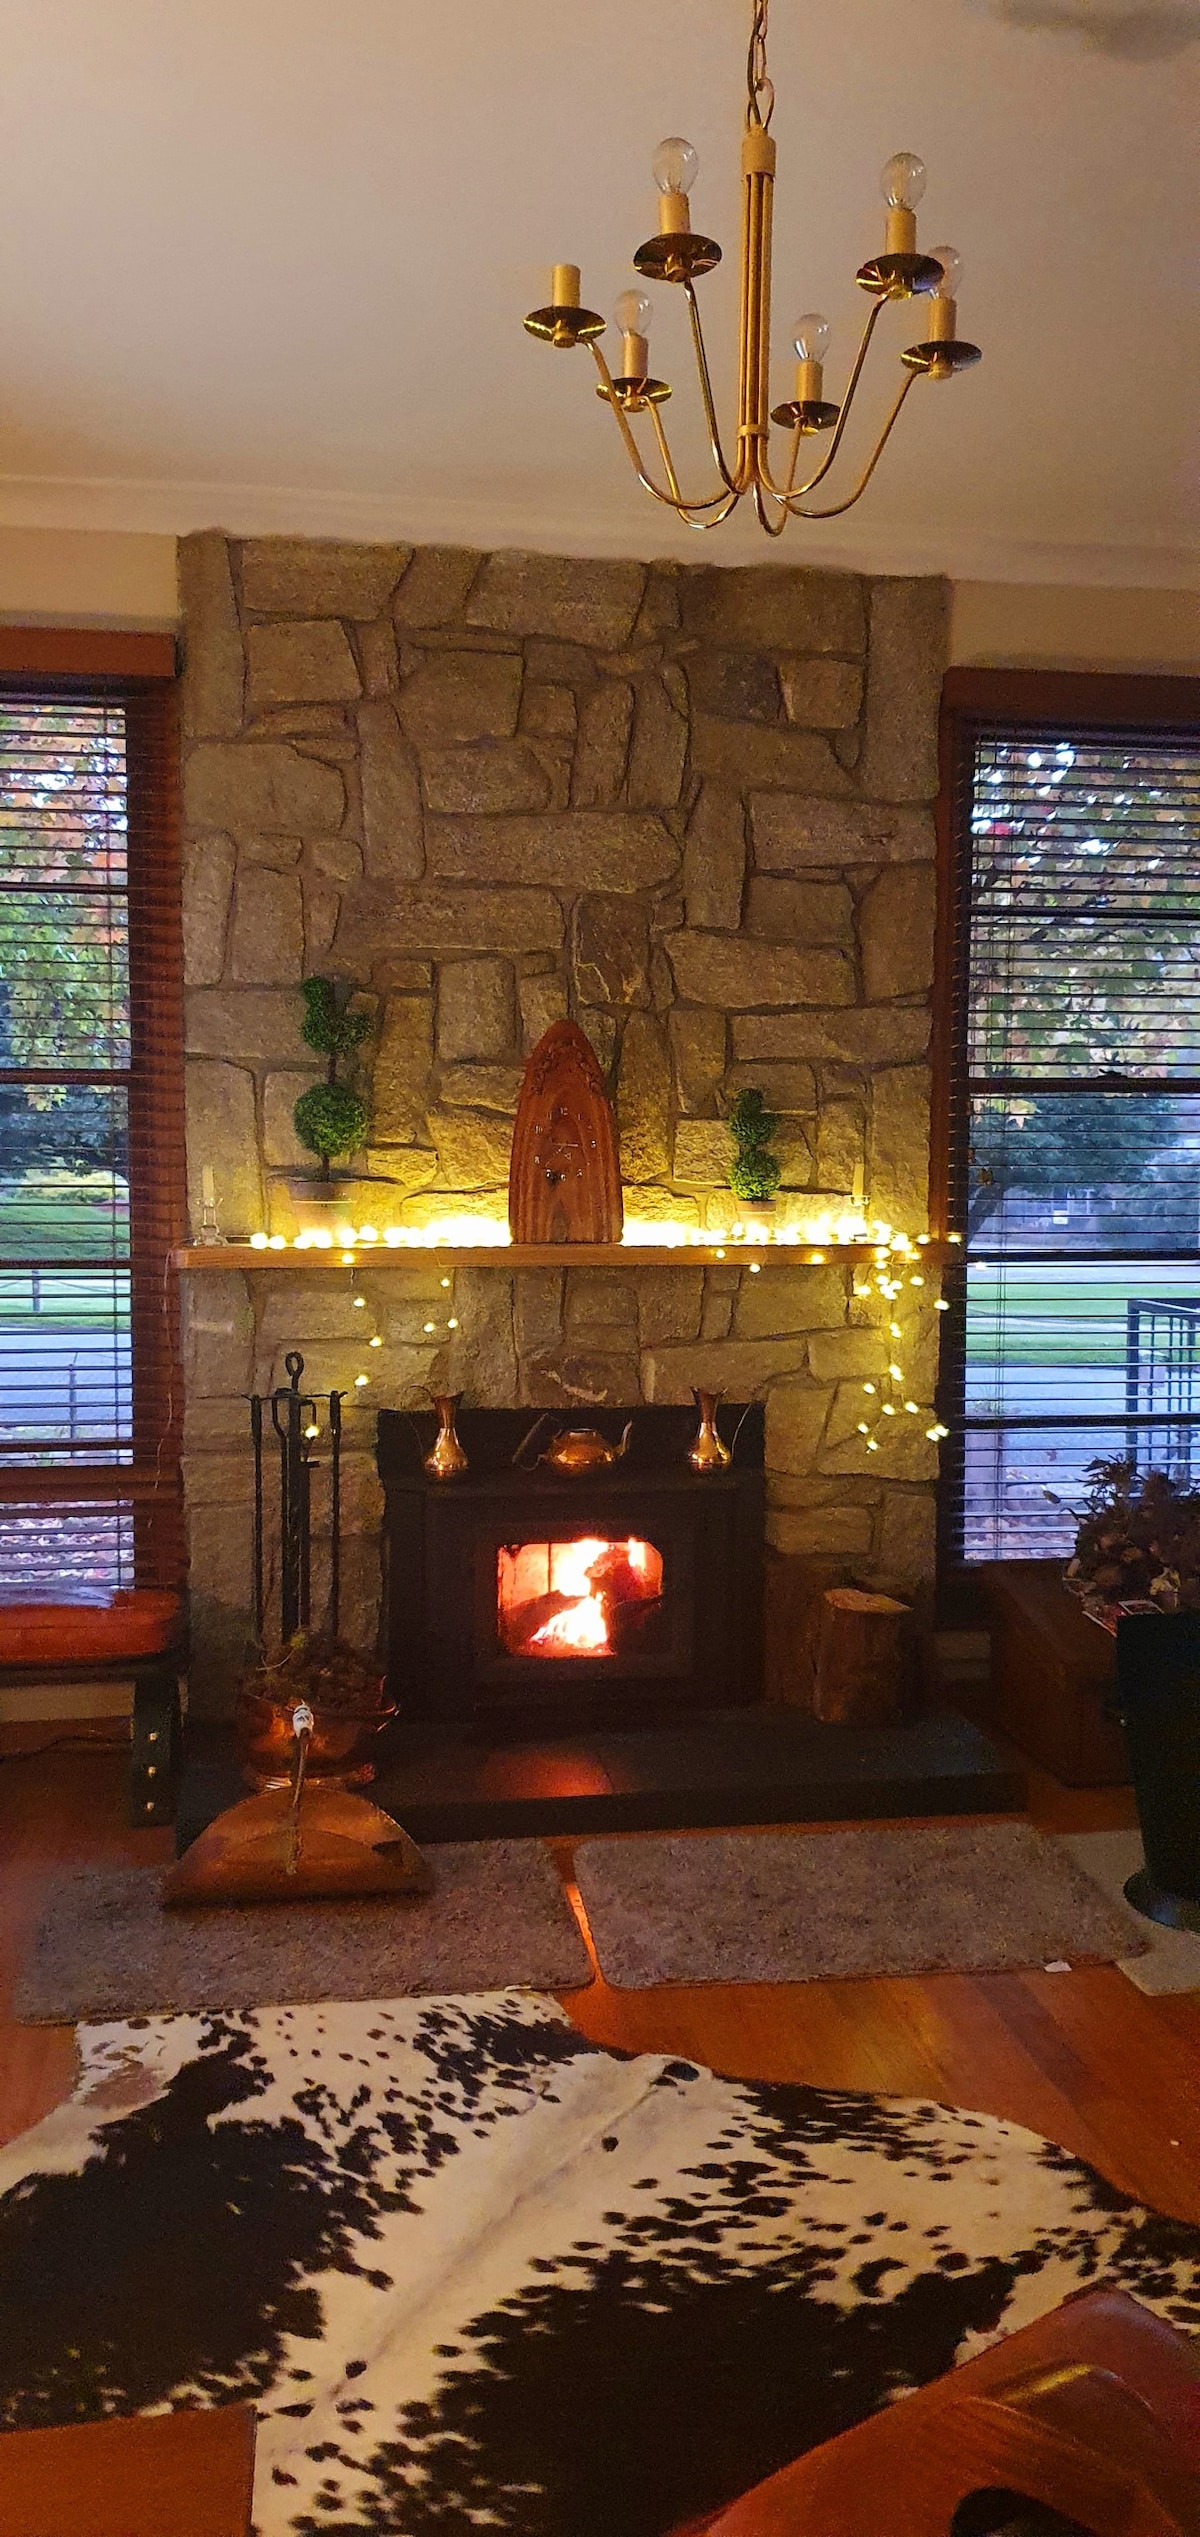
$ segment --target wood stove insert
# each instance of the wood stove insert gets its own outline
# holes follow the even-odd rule
[[[616,1446],[627,1418],[633,1423],[626,1455],[601,1470],[571,1475],[519,1459],[537,1415],[533,1410],[466,1410],[457,1423],[470,1468],[451,1481],[432,1479],[421,1465],[437,1424],[432,1417],[383,1410],[378,1425],[378,1462],[385,1493],[386,1636],[389,1690],[409,1719],[486,1720],[492,1730],[607,1725],[659,1724],[688,1710],[727,1709],[761,1700],[764,1489],[763,1406],[726,1404],[720,1414],[724,1435],[738,1444],[729,1469],[699,1476],[687,1464],[697,1422],[694,1409],[655,1406],[598,1413],[591,1422]],[[569,1420],[555,1411],[526,1450],[533,1458]]]

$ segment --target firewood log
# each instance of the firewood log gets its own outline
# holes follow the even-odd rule
[[[814,1609],[812,1715],[828,1723],[871,1726],[899,1723],[915,1704],[917,1677],[914,1624],[911,1607],[889,1596],[850,1587],[828,1588]]]

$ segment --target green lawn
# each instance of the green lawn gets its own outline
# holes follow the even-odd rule
[[[980,1365],[1002,1353],[1007,1365],[1104,1371],[1125,1368],[1126,1304],[1129,1299],[1200,1305],[1200,1272],[1181,1272],[1174,1262],[1156,1271],[1151,1264],[1131,1264],[1127,1270],[1098,1271],[1093,1280],[1085,1280],[1078,1272],[1042,1273],[1026,1265],[985,1279],[978,1273],[967,1316],[968,1360]],[[994,1289],[994,1302],[986,1301],[989,1285]]]
[[[99,1177],[93,1182],[67,1175],[53,1182],[40,1178],[31,1190],[20,1183],[0,1182],[0,1256],[12,1261],[44,1259],[49,1251],[60,1265],[68,1268],[72,1259],[111,1259],[115,1241],[128,1250],[128,1201],[122,1191],[114,1205],[111,1181]]]

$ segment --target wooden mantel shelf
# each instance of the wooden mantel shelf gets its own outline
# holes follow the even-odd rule
[[[853,1266],[875,1261],[877,1246],[866,1243],[814,1246],[801,1242],[755,1243],[712,1240],[685,1243],[573,1244],[354,1244],[352,1256],[355,1266],[398,1267],[426,1260],[457,1267],[489,1267],[498,1269],[600,1267],[630,1271],[731,1263],[746,1266]],[[179,1248],[171,1253],[171,1266],[182,1271],[311,1271],[343,1268],[348,1263],[350,1248],[262,1247],[243,1242]],[[931,1239],[908,1255],[892,1253],[898,1269],[919,1275],[921,1263],[939,1264],[956,1255],[948,1243]]]

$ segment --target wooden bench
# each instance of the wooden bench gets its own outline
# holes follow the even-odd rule
[[[1130,1775],[1123,1731],[1111,1712],[1116,1682],[1115,1640],[1084,1614],[1077,1599],[1065,1590],[1061,1562],[1032,1560],[984,1564],[977,1571],[992,1635],[991,1687],[971,1701],[982,1722],[1003,1732],[1035,1761],[1071,1788],[1127,1785]]]
[[[130,1812],[132,1824],[144,1828],[173,1822],[182,1752],[181,1680],[186,1657],[180,1596],[166,1590],[134,1589],[97,1604],[35,1603],[0,1606],[0,1687],[26,1685],[33,1676],[56,1675],[91,1681],[132,1681]]]

